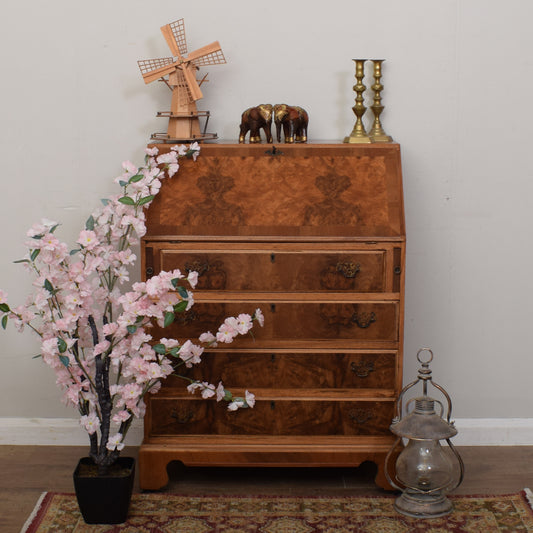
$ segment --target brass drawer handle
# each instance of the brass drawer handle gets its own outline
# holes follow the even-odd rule
[[[370,374],[370,373],[374,371],[374,364],[372,361],[368,362],[363,362],[358,363],[354,362],[351,363],[351,369],[354,374],[359,378],[367,378]]]
[[[193,419],[194,415],[193,411],[191,410],[186,411],[188,412],[181,411],[179,414],[176,409],[173,409],[170,416],[175,419],[177,423],[182,424],[184,424],[189,422]]]
[[[367,312],[357,313],[359,312],[354,312],[351,319],[359,328],[365,329],[369,327],[372,323],[376,322],[376,316],[374,312],[369,313]]]
[[[355,423],[359,425],[364,424],[370,420],[375,417],[371,409],[356,409],[358,410],[353,410],[348,413],[349,418]]]
[[[356,264],[352,262],[338,262],[336,266],[336,270],[342,274],[346,278],[354,278],[360,271],[360,264],[358,263]]]

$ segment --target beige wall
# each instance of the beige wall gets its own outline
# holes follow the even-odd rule
[[[10,2],[2,8],[0,115],[0,154],[2,183],[0,284],[15,302],[23,299],[30,285],[21,267],[12,263],[22,255],[25,230],[43,216],[64,222],[60,235],[71,241],[101,197],[115,190],[112,182],[125,158],[140,163],[149,133],[165,130],[165,120],[154,118],[157,111],[168,109],[169,91],[161,83],[144,86],[135,61],[169,54],[158,27],[184,17],[190,50],[219,39],[228,64],[201,70],[210,74],[199,108],[211,110],[210,129],[227,141],[237,139],[240,113],[251,104],[286,102],[303,106],[310,112],[310,140],[341,140],[354,126],[353,57],[384,58],[384,126],[402,146],[408,238],[406,316],[406,378],[414,376],[416,349],[427,344],[435,351],[434,377],[452,393],[457,418],[530,418],[533,412],[531,333],[533,290],[531,232],[533,218],[532,103],[533,4],[527,0],[479,0],[285,1],[205,0],[197,2],[123,0],[82,2],[70,0],[51,0],[47,2]],[[35,338],[10,331],[0,333],[0,417],[75,417],[60,405],[51,372],[33,357],[38,350]]]

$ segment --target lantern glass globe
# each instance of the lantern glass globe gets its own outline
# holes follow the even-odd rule
[[[447,455],[438,440],[410,439],[407,445],[398,457],[396,464],[396,473],[398,480],[408,488],[424,492],[449,487],[452,481],[453,466]]]

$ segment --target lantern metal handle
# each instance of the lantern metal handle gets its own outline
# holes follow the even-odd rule
[[[423,389],[423,394],[427,396],[428,382],[440,392],[445,397],[447,405],[447,410],[446,419],[449,424],[451,420],[452,406],[451,398],[443,387],[432,380],[432,371],[429,367],[429,363],[432,362],[434,355],[432,350],[428,348],[420,348],[417,353],[417,360],[423,365],[419,369],[417,378],[403,388],[399,395],[396,406],[396,418],[401,418],[403,409],[403,402],[406,392],[418,384],[418,382],[422,381]],[[422,360],[421,354],[425,352],[429,353],[429,358],[426,360]],[[441,417],[444,413],[444,409],[441,414]]]

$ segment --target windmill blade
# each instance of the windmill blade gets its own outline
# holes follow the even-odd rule
[[[180,54],[183,56],[187,54],[187,47],[185,33],[184,19],[180,19],[176,21],[169,24],[175,41],[178,47]]]
[[[168,58],[153,59],[137,61],[144,80],[146,84],[150,83],[170,73],[177,68],[177,64],[172,57]]]
[[[203,96],[202,92],[196,80],[195,69],[190,64],[186,63],[181,66],[184,76],[187,82],[188,87],[193,101],[200,100]]]
[[[225,58],[221,50],[219,51],[213,52],[207,55],[191,61],[196,67],[206,66],[211,65],[222,64],[226,63]]]
[[[172,54],[177,57],[181,58],[182,56],[171,29],[170,24],[165,25],[160,28],[163,35]]]
[[[165,58],[160,58],[141,60],[137,61],[140,70],[143,75],[158,68],[160,68],[168,65],[174,63],[174,57],[163,57]]]
[[[188,56],[188,61],[196,61],[205,56],[219,53],[224,61],[221,62],[226,62],[222,53],[221,47],[218,41],[212,43],[196,50],[192,52]]]

